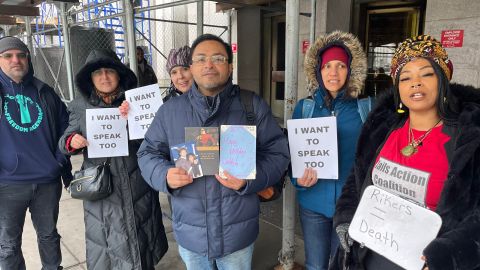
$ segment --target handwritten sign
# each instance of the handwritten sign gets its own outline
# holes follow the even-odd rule
[[[437,235],[440,229],[442,222],[440,216],[436,213],[374,186],[369,186],[365,190],[349,228],[349,235],[357,242],[362,243],[370,249],[385,257],[394,263],[406,269],[422,269],[424,262],[421,258],[422,252],[425,248]]]
[[[220,161],[219,172],[220,176],[224,177],[223,171],[226,171],[230,174],[240,179],[256,179],[256,126],[228,125],[222,125],[220,129]]]
[[[89,144],[87,149],[89,158],[111,157],[120,156],[128,156],[129,153],[128,148],[128,141],[126,125],[127,124],[126,120],[121,117],[118,108],[107,108],[103,109],[86,109],[86,118],[87,140]]]
[[[125,92],[126,99],[129,103],[128,124],[129,136],[131,140],[144,138],[145,134],[149,127],[159,107],[163,104],[159,88],[157,84],[150,85],[133,89]]]
[[[326,117],[303,119],[293,119],[287,121],[288,135],[292,166],[293,177],[299,178],[303,175],[305,168],[312,168],[316,169],[318,178],[329,179],[338,179],[338,155],[337,134],[336,117]]]

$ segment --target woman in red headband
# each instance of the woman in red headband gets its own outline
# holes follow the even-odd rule
[[[308,98],[300,100],[296,106],[292,119],[327,117],[335,116],[337,122],[338,150],[339,172],[339,179],[318,179],[316,170],[306,167],[302,178],[292,178],[292,182],[297,189],[297,196],[300,207],[300,217],[304,238],[307,270],[318,270],[327,269],[331,255],[337,249],[339,241],[332,225],[332,219],[336,201],[340,195],[342,187],[353,164],[356,142],[362,125],[362,116],[366,118],[370,104],[364,102],[365,106],[359,105],[357,98],[363,89],[367,71],[366,57],[362,47],[357,38],[351,34],[338,31],[319,37],[309,49],[305,59],[304,67],[308,82],[308,89],[313,95]],[[361,114],[358,107],[366,108]]]
[[[480,91],[472,87],[448,83],[452,76],[453,67],[440,43],[429,36],[423,35],[404,41],[396,51],[392,60],[391,75],[394,81],[394,89],[384,97],[377,101],[377,105],[370,115],[359,139],[354,168],[344,188],[336,208],[334,223],[342,245],[347,255],[337,264],[346,266],[350,269],[403,269],[380,254],[351,240],[347,232],[365,188],[372,185],[386,192],[400,202],[415,202],[424,213],[423,207],[438,214],[442,221],[439,233],[426,247],[420,246],[423,252],[409,261],[423,259],[425,263],[423,269],[436,270],[480,270]],[[402,169],[404,177],[391,173],[385,174],[385,163]],[[410,185],[416,181],[408,181],[417,173],[426,177],[414,187]],[[403,191],[413,187],[415,192],[400,192],[396,187],[401,186]],[[391,221],[387,220],[384,225],[387,231],[390,227]],[[384,177],[382,181],[377,181],[383,172]],[[421,227],[432,226],[428,222]]]

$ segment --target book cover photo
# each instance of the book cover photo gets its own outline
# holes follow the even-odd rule
[[[196,150],[201,161],[204,175],[214,175],[218,173],[219,169],[219,127],[185,127],[185,140],[194,142]]]
[[[239,179],[252,180],[256,178],[256,126],[234,125],[222,125],[220,130],[220,157],[219,176],[224,177],[224,171],[225,171]]]
[[[200,158],[195,148],[195,144],[192,140],[192,142],[187,142],[170,147],[171,157],[173,161],[174,159],[175,167],[179,168],[183,168],[189,174],[194,178],[198,178],[203,176],[203,171],[201,161],[200,163]]]

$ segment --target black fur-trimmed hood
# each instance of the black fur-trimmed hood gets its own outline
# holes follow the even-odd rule
[[[120,88],[124,91],[137,87],[137,79],[133,71],[132,71],[119,60],[117,55],[112,50],[106,49],[92,50],[87,58],[85,63],[75,77],[75,82],[80,92],[85,98],[90,99],[93,89],[94,89],[91,77],[92,72],[100,68],[112,68],[116,70],[120,78]]]
[[[319,84],[317,77],[317,72],[319,61],[319,55],[327,48],[334,45],[338,45],[348,50],[349,57],[351,58],[350,69],[350,76],[347,85],[347,94],[355,99],[363,90],[366,77],[367,67],[367,62],[365,53],[362,46],[357,38],[352,34],[339,31],[335,31],[331,33],[320,37],[312,45],[308,50],[304,62],[304,69],[307,79],[308,90],[312,93],[318,88]]]

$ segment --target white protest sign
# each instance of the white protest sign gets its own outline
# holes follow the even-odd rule
[[[422,252],[427,245],[436,237],[440,229],[442,222],[440,216],[436,213],[397,196],[372,185],[366,188],[364,192],[348,231],[350,236],[356,241],[363,244],[372,250],[388,259],[394,263],[406,269],[413,270],[421,270],[425,262],[421,260]]]
[[[312,168],[316,169],[318,178],[329,179],[338,179],[338,156],[337,133],[336,117],[326,117],[303,119],[292,119],[287,121],[288,135],[290,149],[293,177],[299,178],[303,175],[305,168]]]
[[[118,108],[106,108],[102,109],[86,109],[86,123],[88,147],[88,157],[91,158],[109,157],[122,156],[129,156],[128,145],[128,141],[126,125],[127,124],[126,120],[121,117]]]
[[[130,140],[143,138],[151,123],[158,109],[163,103],[161,96],[160,90],[157,84],[153,84],[147,86],[136,88],[125,92],[126,99],[129,103],[128,122],[128,127]]]

